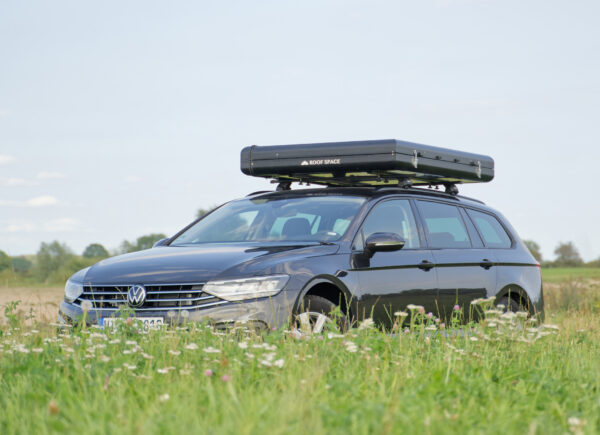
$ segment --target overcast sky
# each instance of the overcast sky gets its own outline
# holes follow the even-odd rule
[[[327,141],[394,138],[491,155],[496,160],[496,178],[489,184],[461,187],[461,193],[480,198],[506,215],[523,238],[536,240],[549,260],[558,241],[573,241],[587,261],[600,256],[600,204],[596,177],[600,163],[600,1],[459,0],[417,1],[170,1],[1,1],[0,10],[0,248],[11,255],[35,253],[42,241],[60,240],[80,253],[89,243],[100,242],[110,249],[149,232],[173,233],[194,219],[196,210],[272,186],[265,181],[244,176],[239,169],[239,152],[243,146]]]

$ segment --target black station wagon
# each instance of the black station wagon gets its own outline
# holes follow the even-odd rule
[[[474,299],[492,297],[507,310],[526,310],[531,314],[542,314],[543,302],[540,267],[503,215],[476,200],[457,195],[457,183],[490,181],[493,176],[493,161],[490,157],[392,140],[244,148],[242,152],[242,169],[246,174],[274,179],[278,184],[277,191],[259,192],[228,202],[151,249],[106,259],[73,275],[66,284],[65,299],[60,307],[59,321],[74,322],[86,311],[90,323],[108,326],[127,308],[148,325],[208,319],[218,327],[244,323],[259,327],[278,327],[291,321],[320,333],[335,309],[345,322],[371,317],[386,328],[390,326],[396,311],[404,310],[413,303],[443,318],[457,306],[467,308]],[[327,187],[290,190],[291,182],[323,184]]]

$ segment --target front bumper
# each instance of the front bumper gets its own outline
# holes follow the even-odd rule
[[[197,322],[208,321],[218,327],[226,327],[238,324],[248,324],[258,328],[277,328],[288,324],[296,298],[289,292],[283,291],[277,295],[272,297],[238,302],[230,302],[215,307],[180,310],[133,311],[136,317],[162,317],[166,323],[174,325],[190,322]],[[58,322],[72,324],[81,320],[84,313],[79,305],[63,301],[59,307]],[[114,317],[119,315],[119,311],[101,311],[92,309],[88,311],[86,323],[90,325],[98,325],[101,318]]]

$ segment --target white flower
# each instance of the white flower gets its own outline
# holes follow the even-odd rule
[[[127,363],[123,363],[123,365],[126,369],[130,370],[134,370],[136,369],[136,365],[131,365]]]
[[[109,357],[105,355],[101,355],[100,357],[100,361],[104,362],[108,362],[110,361],[110,357]]]
[[[160,368],[156,370],[158,371],[157,372],[161,374],[168,374],[169,371],[168,368]]]
[[[81,303],[81,307],[82,311],[86,312],[86,313],[92,309],[92,305],[91,301],[87,300],[83,300]]]
[[[283,359],[279,359],[275,361],[274,360],[273,365],[278,367],[281,368],[284,366],[284,361]]]
[[[399,317],[407,317],[409,314],[403,311],[399,311],[394,313],[394,316]]]
[[[474,342],[479,341],[477,337],[472,336],[468,338],[470,339],[470,340]]]
[[[169,354],[176,356],[180,355],[181,353],[181,351],[169,350]]]
[[[425,326],[425,330],[430,331],[436,331],[437,329],[436,325],[430,325],[426,327]]]
[[[133,346],[137,346],[138,343],[136,341],[130,340],[128,340],[124,343],[127,345]]]
[[[549,324],[545,324],[541,325],[542,328],[555,330],[559,330],[559,327],[557,325]]]
[[[42,353],[43,351],[43,349],[41,348],[32,348],[31,350],[35,353]]]
[[[366,319],[365,319],[359,324],[358,329],[359,330],[370,329],[374,324],[374,322],[372,318],[368,318]]]
[[[408,304],[407,307],[407,309],[411,311],[416,310],[423,311],[424,309],[424,307],[420,305]]]
[[[216,349],[211,346],[208,347],[203,349],[205,353],[220,353],[220,350],[218,349]]]
[[[170,398],[169,394],[167,393],[166,393],[159,396],[159,401],[162,402],[168,401]]]
[[[248,343],[244,342],[239,342],[238,345],[239,348],[243,349],[247,349],[248,347]]]
[[[358,349],[355,343],[354,343],[350,341],[345,341],[344,344],[346,346],[346,350],[353,353],[357,351]]]
[[[190,343],[184,347],[186,348],[184,349],[191,350],[196,350],[198,349],[198,345],[194,343]]]

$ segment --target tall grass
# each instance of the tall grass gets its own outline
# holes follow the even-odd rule
[[[7,310],[8,323],[0,328],[0,434],[25,433],[305,433],[555,433],[600,431],[600,340],[598,311],[554,311],[547,320],[557,325],[537,325],[522,315],[503,315],[482,301],[481,310],[487,312],[484,322],[460,326],[452,322],[442,327],[415,307],[411,318],[398,313],[395,334],[384,334],[367,321],[344,334],[331,330],[314,336],[283,329],[259,334],[242,328],[220,332],[205,324],[192,324],[182,327],[143,332],[134,321],[106,331],[82,327],[61,329],[54,325],[24,326],[20,317]]]

